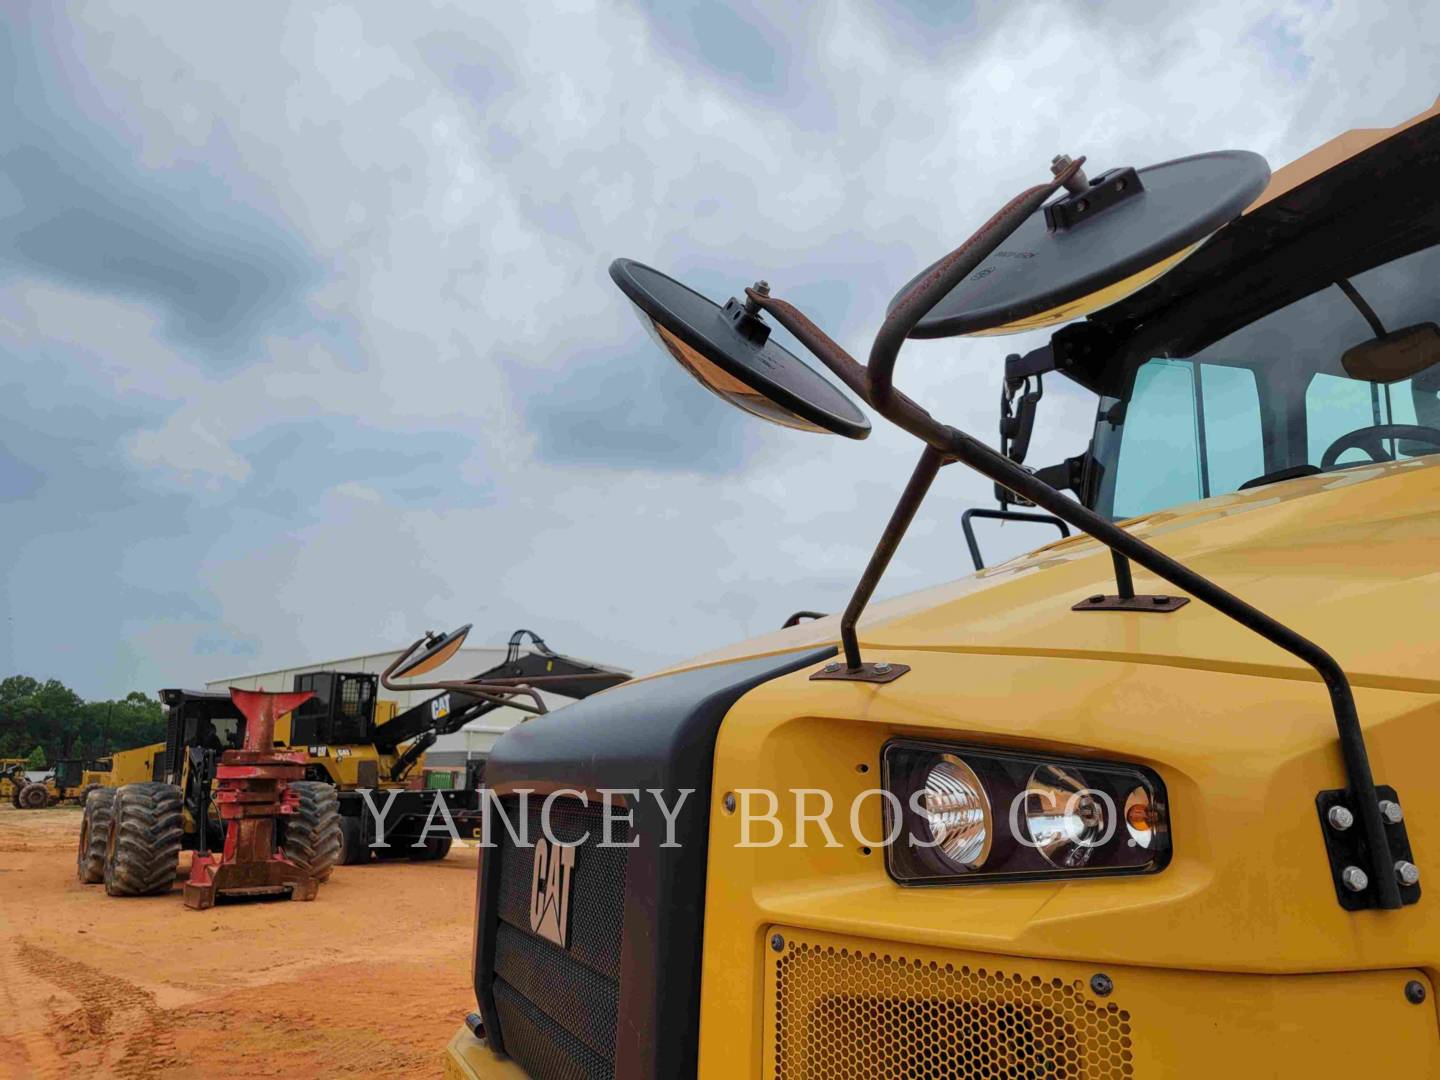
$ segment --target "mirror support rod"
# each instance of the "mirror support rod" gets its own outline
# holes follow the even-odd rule
[[[1133,600],[1135,596],[1131,569],[1128,560],[1117,551],[1112,548],[1111,553],[1113,561],[1118,595],[1122,600]]]
[[[868,365],[862,366],[793,305],[747,288],[747,296],[772,316],[877,412],[926,443],[940,457],[958,460],[1111,548],[1119,576],[1123,556],[1298,658],[1316,672],[1328,691],[1354,809],[1360,821],[1370,857],[1370,880],[1377,892],[1377,908],[1399,909],[1403,904],[1366,746],[1351,687],[1342,667],[1327,651],[1215,583],[1055,489],[967,433],[936,421],[929,413],[892,386],[896,356],[914,327],[954,286],[966,277],[1080,168],[1084,158],[1072,162],[1050,182],[1023,191],[929,273],[894,305],[873,342]],[[932,458],[926,453],[884,534],[893,549],[900,536],[890,536],[896,524],[908,525],[918,506],[907,506],[908,498]],[[857,619],[876,582],[866,591],[858,587],[845,616]],[[877,549],[865,578],[882,571],[890,556]],[[921,482],[921,498],[929,485]]]
[[[856,629],[858,618],[866,606],[941,467],[947,461],[946,454],[927,444],[900,499],[843,614],[841,622],[841,638],[847,671],[854,674],[868,667],[862,663]],[[888,675],[894,667],[888,667],[879,674]]]

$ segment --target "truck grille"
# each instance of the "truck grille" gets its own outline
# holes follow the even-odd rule
[[[614,1074],[620,960],[628,847],[600,847],[604,820],[600,806],[587,807],[572,799],[556,799],[550,814],[551,833],[562,843],[578,843],[588,832],[591,838],[577,848],[571,883],[567,943],[564,949],[530,930],[530,903],[535,839],[545,836],[541,829],[542,799],[531,796],[525,821],[528,846],[517,846],[498,822],[494,834],[499,867],[491,989],[505,1052],[537,1080],[610,1080]],[[623,820],[614,820],[610,839],[617,845],[630,841],[630,826]],[[520,822],[519,799],[507,797],[500,802],[518,830]]]
[[[767,1049],[774,1076],[792,1080],[832,1080],[929,1077],[962,1080],[1120,1080],[1134,1076],[1130,1014],[1115,1003],[1097,1000],[1079,980],[1043,976],[1033,963],[962,956],[900,946],[878,949],[859,941],[779,930],[784,946],[779,954],[769,951]]]

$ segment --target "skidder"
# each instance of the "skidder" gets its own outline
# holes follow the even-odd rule
[[[103,884],[111,896],[138,896],[168,893],[175,883],[181,850],[195,851],[185,888],[185,905],[198,909],[213,906],[219,896],[247,899],[288,894],[291,899],[312,900],[340,857],[341,833],[337,791],[327,783],[303,780],[306,757],[300,752],[273,748],[275,720],[310,698],[312,693],[268,694],[231,689],[232,701],[245,719],[242,746],[220,752],[200,746],[188,747],[179,784],[150,781],[94,789],[87,794],[77,852],[77,876],[82,884]]]

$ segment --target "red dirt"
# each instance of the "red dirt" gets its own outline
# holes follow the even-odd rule
[[[443,862],[338,867],[315,902],[227,905],[200,913],[183,908],[179,886],[166,897],[108,898],[102,886],[78,885],[73,862],[81,815],[76,808],[18,811],[0,806],[0,1077],[227,1077],[438,1076],[444,1046],[473,1004],[470,980],[476,849],[456,847]]]

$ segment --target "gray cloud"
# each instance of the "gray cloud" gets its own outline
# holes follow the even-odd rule
[[[44,473],[21,460],[0,444],[0,501],[28,499],[36,495],[44,484]]]
[[[542,461],[560,465],[727,474],[735,472],[766,434],[674,366],[658,363],[651,341],[636,342],[638,350],[617,355],[610,351],[590,350],[574,355],[564,378],[524,393],[527,420],[538,441],[537,450]]]
[[[201,356],[225,367],[243,363],[261,327],[281,319],[298,294],[315,281],[320,271],[286,230],[254,205],[234,198],[245,171],[243,154],[219,127],[194,161],[155,171],[134,160],[136,148],[117,143],[115,132],[75,112],[63,71],[55,68],[41,14],[0,24],[0,56],[11,74],[8,119],[0,139],[0,173],[7,185],[0,222],[0,253],[20,270],[155,307],[167,313],[167,329]]]

